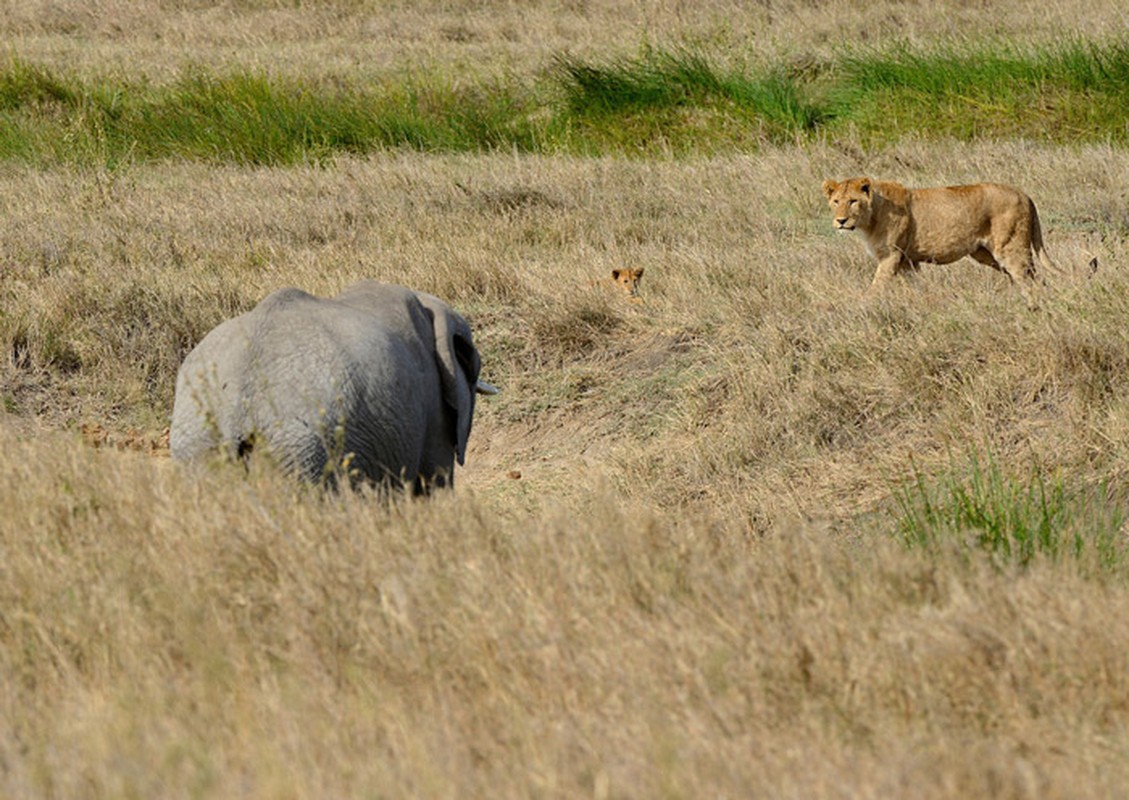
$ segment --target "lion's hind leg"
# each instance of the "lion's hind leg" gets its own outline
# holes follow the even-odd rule
[[[969,255],[978,262],[1008,275],[1018,286],[1029,308],[1034,309],[1038,306],[1036,295],[1036,282],[1034,278],[1034,265],[1029,254],[1025,259],[1021,256],[1017,258],[1015,256],[998,258],[986,247],[981,246]]]
[[[1005,272],[1019,288],[1029,308],[1034,309],[1038,307],[1037,295],[1040,283],[1036,271],[1030,248],[1025,246],[1021,248],[1011,247],[1006,252],[993,254],[993,259],[1002,265]]]
[[[980,263],[1002,272],[1006,271],[1000,263],[987,248],[981,246],[970,254],[971,257]]]

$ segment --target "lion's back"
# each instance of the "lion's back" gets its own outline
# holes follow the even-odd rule
[[[927,260],[932,255],[942,255],[927,252],[931,236],[942,233],[948,249],[973,251],[994,229],[1014,230],[1029,217],[1032,204],[1028,196],[1015,187],[996,183],[979,183],[967,185],[911,190],[911,214],[918,247],[927,250],[920,255]]]

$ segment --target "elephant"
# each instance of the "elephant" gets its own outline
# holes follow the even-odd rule
[[[498,390],[479,379],[481,361],[467,321],[436,296],[366,279],[349,287],[333,298],[316,297],[294,287],[273,291],[253,309],[214,328],[187,356],[178,370],[170,431],[170,452],[175,461],[191,461],[218,450],[233,459],[246,459],[252,450],[266,449],[283,469],[311,482],[336,486],[342,474],[353,484],[374,483],[427,495],[433,487],[454,486],[454,460],[463,466],[477,393],[493,394]]]

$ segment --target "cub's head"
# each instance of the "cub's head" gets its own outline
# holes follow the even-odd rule
[[[837,230],[848,231],[867,228],[870,221],[874,189],[872,180],[868,178],[854,178],[840,182],[825,180],[822,186],[823,192],[827,198],[833,217],[833,224]]]
[[[611,273],[612,281],[631,297],[638,297],[638,288],[644,273],[644,268],[621,268],[613,269]]]

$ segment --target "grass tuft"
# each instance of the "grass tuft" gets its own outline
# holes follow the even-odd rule
[[[65,106],[74,106],[78,96],[74,88],[44,69],[19,61],[14,61],[0,73],[0,112],[27,106],[42,106],[53,103]]]
[[[990,452],[985,460],[973,453],[964,467],[953,465],[946,474],[931,480],[914,467],[914,480],[894,494],[899,514],[895,529],[908,545],[930,549],[955,544],[958,548],[987,553],[998,564],[1013,563],[1025,568],[1038,558],[1047,558],[1056,562],[1066,558],[1084,560],[1094,558],[1102,568],[1111,569],[1121,565],[1124,556],[1116,542],[1125,515],[1119,507],[1109,502],[1105,491],[1078,491],[1069,489],[1060,477],[1049,477],[1036,467],[1022,477],[1005,473]]]
[[[781,73],[770,72],[760,76],[749,76],[734,72],[722,72],[700,54],[686,49],[672,51],[650,51],[638,58],[616,60],[598,66],[568,56],[557,59],[554,77],[564,96],[567,113],[576,117],[613,119],[621,116],[689,107],[722,108],[734,115],[759,118],[776,136],[812,130],[825,118],[824,112],[804,99],[798,83]]]

